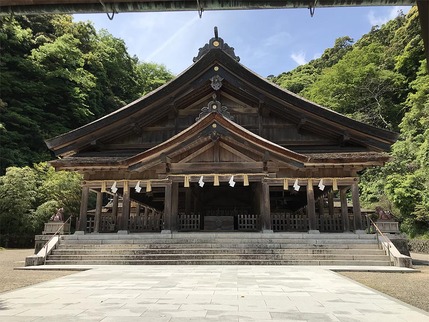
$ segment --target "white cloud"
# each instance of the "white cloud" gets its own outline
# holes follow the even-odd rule
[[[367,13],[367,17],[372,27],[376,25],[380,26],[397,17],[400,11],[407,13],[411,7],[395,6],[393,7],[392,7],[383,15],[376,16],[376,15],[373,10],[370,10],[368,14]]]
[[[320,52],[318,52],[313,55],[313,59],[317,59],[321,57],[322,55],[322,53]]]
[[[175,42],[182,42],[180,41],[189,37],[189,33],[188,29],[199,19],[198,16],[195,16],[187,22],[176,31],[167,39],[163,41],[161,45],[160,45],[144,59],[148,61],[149,61],[153,60],[156,56],[165,51],[168,47],[172,47],[172,44],[173,46]]]
[[[291,37],[291,35],[287,32],[282,31],[284,32],[279,32],[272,35],[268,37],[264,40],[262,45],[265,47],[268,47],[272,49],[274,47],[283,47],[286,43],[290,41]]]
[[[307,63],[305,56],[305,53],[302,51],[301,51],[297,53],[292,53],[290,57],[299,65],[302,65]]]

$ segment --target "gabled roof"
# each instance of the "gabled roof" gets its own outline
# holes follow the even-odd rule
[[[129,166],[129,170],[138,170],[146,167],[155,165],[162,162],[161,155],[168,156],[177,152],[190,156],[186,152],[194,145],[198,145],[202,147],[210,147],[210,142],[221,141],[225,147],[226,145],[232,149],[236,143],[247,152],[251,151],[260,157],[260,160],[251,160],[254,161],[263,161],[262,158],[271,158],[289,165],[295,168],[303,167],[305,162],[310,159],[306,156],[289,150],[262,138],[226,118],[217,112],[212,112],[202,118],[190,127],[166,141],[153,148],[136,155],[123,162]],[[204,149],[199,148],[196,152],[195,156],[204,151]],[[246,142],[245,146],[241,146],[240,142]],[[237,154],[245,155],[237,150]],[[179,162],[184,160],[183,156]]]
[[[100,140],[106,140],[133,131],[135,127],[146,127],[156,120],[175,112],[180,106],[199,101],[207,101],[215,90],[211,85],[215,76],[223,79],[224,85],[222,89],[229,95],[238,97],[243,100],[247,99],[264,105],[274,113],[281,115],[298,123],[302,123],[323,134],[340,136],[366,147],[371,151],[386,151],[390,149],[390,145],[396,141],[398,134],[353,120],[340,114],[309,101],[270,82],[249,70],[238,62],[232,48],[228,46],[226,51],[223,41],[215,47],[217,39],[212,37],[208,47],[203,47],[195,63],[173,80],[145,96],[127,105],[108,115],[79,128],[46,141],[47,146],[58,156],[70,156],[88,147]]]
[[[164,142],[152,148],[131,157],[123,157],[117,158],[101,157],[86,158],[82,157],[58,159],[50,162],[57,168],[71,168],[75,169],[91,167],[99,169],[104,168],[110,169],[115,168],[133,172],[147,170],[163,163],[171,165],[171,173],[186,169],[187,173],[201,172],[201,166],[220,173],[224,170],[229,170],[230,166],[248,171],[255,170],[262,171],[267,162],[272,162],[285,168],[296,169],[321,165],[325,166],[334,163],[339,166],[356,162],[369,165],[382,164],[388,160],[388,156],[378,153],[366,153],[338,154],[334,156],[330,154],[323,154],[303,155],[290,150],[269,141],[255,134],[230,120],[217,111],[212,111],[199,119],[196,123]],[[198,160],[199,157],[211,149],[215,151],[216,144],[218,149],[223,149],[235,156],[235,161],[211,158]],[[186,167],[186,163],[191,163],[193,168]],[[218,155],[225,155],[225,153],[218,153]]]

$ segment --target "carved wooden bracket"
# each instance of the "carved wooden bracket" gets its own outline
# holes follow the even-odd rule
[[[213,94],[212,98],[214,99],[208,103],[208,106],[206,106],[201,109],[201,113],[199,115],[196,119],[196,121],[198,121],[205,116],[211,113],[217,113],[230,120],[231,120],[235,119],[230,114],[227,107],[222,105],[219,101],[216,100],[216,94]]]

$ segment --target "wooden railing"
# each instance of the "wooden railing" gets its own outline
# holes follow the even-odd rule
[[[390,239],[381,232],[381,231],[372,219],[368,216],[367,217],[367,218],[370,223],[369,231],[371,230],[371,226],[373,228],[376,235],[377,241],[379,245],[380,249],[384,249],[389,257],[389,261],[390,265],[392,265],[391,256],[391,243]]]
[[[178,216],[178,222],[179,230],[184,231],[193,231],[200,230],[201,217],[200,214],[189,214],[179,213]]]
[[[238,230],[245,231],[252,231],[259,230],[260,226],[259,215],[251,214],[239,214],[238,217]]]
[[[49,245],[52,240],[63,231],[64,227],[66,224],[70,224],[72,216],[70,216],[57,230],[45,244],[42,249],[44,248],[45,249],[44,260],[44,264],[46,264],[46,260],[47,258]],[[53,248],[52,246],[51,250]]]
[[[158,231],[162,231],[162,212],[156,210],[152,208],[147,207],[143,207],[144,211],[139,212],[131,214],[129,219],[128,226],[130,232],[137,232]]]
[[[308,216],[303,213],[290,213],[284,212],[280,213],[271,213],[272,227],[273,231],[308,231]]]

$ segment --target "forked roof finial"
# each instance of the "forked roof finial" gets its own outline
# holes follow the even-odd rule
[[[193,58],[193,62],[197,61],[211,50],[215,49],[219,49],[223,51],[229,55],[237,61],[241,61],[239,57],[235,55],[234,48],[229,46],[227,43],[225,43],[223,39],[218,36],[218,28],[216,25],[214,28],[214,37],[210,39],[210,40],[204,47],[200,48],[199,47],[199,52],[197,56]]]

